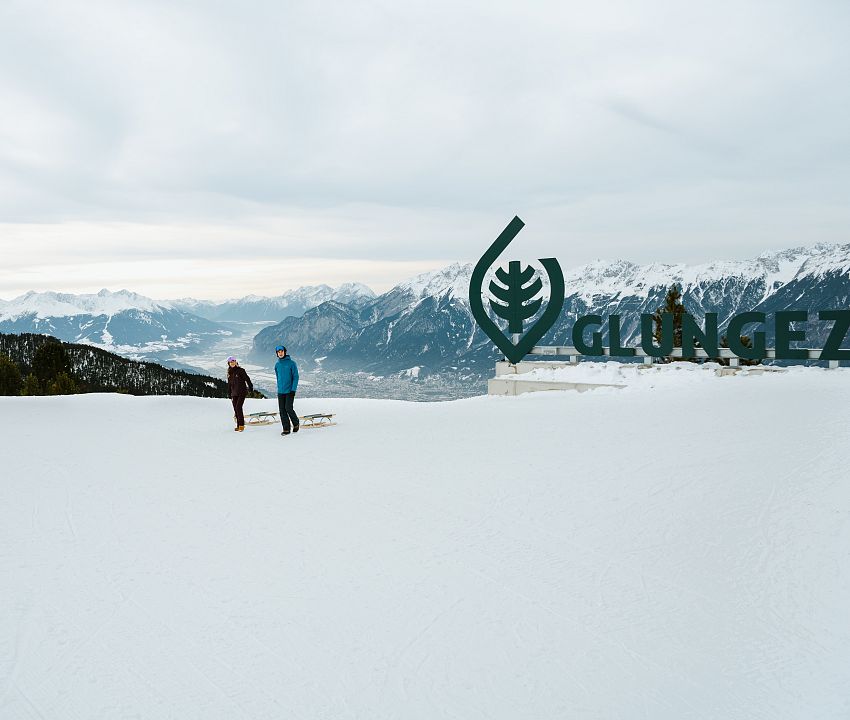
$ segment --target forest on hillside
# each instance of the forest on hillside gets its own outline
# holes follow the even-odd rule
[[[0,395],[47,395],[98,392],[117,392],[140,396],[151,395],[183,395],[203,397],[228,397],[227,381],[207,376],[166,368],[155,363],[131,360],[93,346],[61,342],[54,337],[36,334],[0,334]]]

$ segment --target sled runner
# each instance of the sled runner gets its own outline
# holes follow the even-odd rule
[[[317,413],[303,416],[300,417],[300,428],[306,428],[325,427],[337,424],[333,420],[334,414]],[[256,413],[245,414],[246,426],[258,426],[272,424],[278,422],[278,412],[256,412]]]

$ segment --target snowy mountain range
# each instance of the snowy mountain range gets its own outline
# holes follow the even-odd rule
[[[274,346],[282,342],[304,367],[388,374],[415,370],[420,378],[435,372],[480,378],[490,373],[498,353],[473,320],[467,297],[473,264],[456,263],[440,270],[418,275],[377,296],[367,286],[353,282],[335,289],[325,285],[299,288],[276,297],[251,296],[219,302],[190,299],[157,301],[124,290],[86,295],[31,292],[12,301],[0,301],[0,333],[46,333],[67,341],[96,344],[126,355],[155,357],[157,350],[190,353],[216,340],[227,342],[230,331],[224,323],[276,322],[255,335],[250,357],[266,364]],[[729,317],[746,309],[770,313],[790,309],[850,308],[850,244],[804,247],[763,254],[752,260],[715,262],[697,265],[597,261],[565,271],[566,297],[563,314],[540,344],[572,345],[571,332],[576,316],[621,314],[624,343],[636,344],[641,314],[655,312],[672,282],[681,285],[685,307],[698,318],[706,312],[718,312],[722,330]],[[829,324],[812,322],[809,328],[808,347],[823,346]]]
[[[359,308],[375,298],[375,293],[366,285],[352,282],[344,284],[335,289],[327,285],[307,286],[292,290],[275,297],[268,297],[252,295],[236,299],[230,299],[220,302],[184,298],[171,301],[171,305],[212,321],[229,321],[244,322],[279,321],[288,316],[300,316],[307,310],[323,303],[333,301]]]
[[[105,289],[96,294],[79,295],[50,292],[29,292],[11,301],[0,300],[0,333],[34,333],[51,335],[67,342],[94,344],[122,354],[154,357],[163,352],[195,351],[231,332],[220,323],[278,321],[289,315],[300,315],[307,309],[328,301],[342,302],[351,307],[359,307],[376,297],[371,289],[361,283],[347,283],[335,289],[325,285],[299,288],[274,298],[253,296],[217,302],[191,299],[158,301],[126,290],[111,292]]]
[[[635,345],[640,329],[640,313],[652,313],[662,304],[668,288],[674,283],[681,285],[685,307],[698,318],[706,312],[718,312],[721,330],[731,316],[746,309],[772,313],[780,310],[850,308],[850,244],[805,247],[764,254],[752,260],[707,263],[700,265],[666,264],[639,265],[625,261],[598,261],[569,270],[565,275],[566,297],[563,315],[540,344],[572,345],[571,332],[576,316],[621,314],[623,321],[623,341]],[[423,274],[401,284],[357,309],[328,302],[263,330],[255,337],[253,356],[268,357],[269,350],[281,341],[309,367],[320,357],[322,368],[363,370],[375,373],[397,373],[418,366],[424,375],[430,372],[454,372],[472,375],[488,374],[497,355],[491,343],[476,326],[468,304],[468,288],[473,265],[457,263],[438,271]],[[823,346],[829,325],[812,323],[807,343],[811,347]]]
[[[572,324],[577,316],[593,313],[603,315],[620,314],[623,322],[623,336],[627,343],[637,343],[640,313],[653,313],[663,302],[667,290],[674,282],[681,287],[684,305],[690,313],[699,318],[707,312],[717,312],[721,331],[732,315],[745,311],[760,311],[768,314],[791,309],[815,310],[850,307],[850,245],[819,245],[762,254],[753,260],[717,262],[698,265],[651,264],[642,266],[622,261],[615,263],[591,263],[566,274],[565,312],[540,344],[571,345]],[[807,344],[811,347],[821,347],[828,333],[828,325],[811,324]],[[768,327],[768,344],[772,344],[773,338]]]
[[[67,342],[95,344],[122,354],[144,351],[151,353],[170,347],[186,347],[195,346],[222,333],[221,327],[203,318],[180,309],[166,301],[156,301],[126,290],[111,292],[105,289],[98,293],[78,295],[49,292],[29,292],[13,300],[0,303],[0,333],[34,333],[51,335]]]

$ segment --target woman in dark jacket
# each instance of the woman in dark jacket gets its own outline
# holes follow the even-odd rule
[[[236,358],[231,356],[227,358],[228,366],[228,372],[227,376],[229,388],[229,392],[232,402],[236,418],[236,426],[235,431],[239,432],[244,431],[245,424],[243,410],[243,405],[248,393],[253,391],[253,385],[246,371],[238,365]]]

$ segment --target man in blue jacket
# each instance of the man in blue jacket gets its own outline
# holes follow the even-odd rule
[[[293,432],[299,432],[299,417],[295,412],[293,406],[299,378],[297,364],[287,355],[285,346],[280,345],[275,348],[278,359],[275,365],[275,370],[277,382],[277,388],[280,416],[283,428],[281,435],[285,436]],[[292,427],[290,431],[290,420]]]

